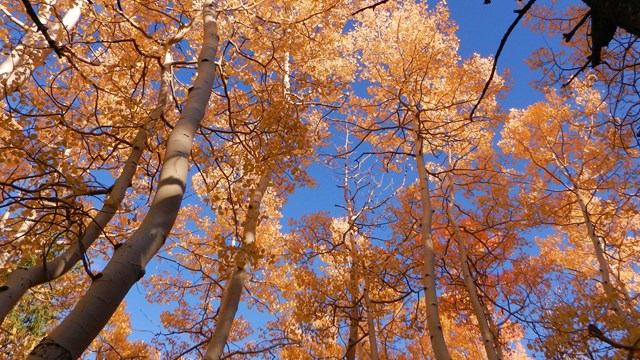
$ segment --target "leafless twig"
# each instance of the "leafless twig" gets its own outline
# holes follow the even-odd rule
[[[374,9],[378,6],[388,2],[390,0],[381,0],[383,1],[379,1],[373,4],[360,9],[351,14],[352,16],[364,11],[368,9]]]

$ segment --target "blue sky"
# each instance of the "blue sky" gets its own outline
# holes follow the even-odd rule
[[[460,52],[463,57],[467,57],[474,53],[478,53],[483,56],[493,56],[498,48],[500,41],[517,15],[512,11],[518,8],[518,1],[494,1],[486,6],[482,0],[453,0],[448,3],[451,13],[451,17],[455,20],[459,27],[457,34],[461,42]],[[506,100],[501,102],[504,108],[525,107],[535,101],[543,99],[543,95],[529,87],[530,81],[538,78],[539,74],[532,72],[524,62],[534,50],[542,47],[558,45],[558,39],[541,34],[532,32],[529,27],[520,22],[511,34],[500,57],[498,65],[499,71],[507,68],[511,69],[511,78],[513,82],[513,88],[507,95]],[[566,1],[570,3],[575,1]]]

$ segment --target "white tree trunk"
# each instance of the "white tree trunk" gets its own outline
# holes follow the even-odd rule
[[[377,345],[377,337],[375,328],[374,317],[372,306],[372,304],[369,293],[370,282],[369,277],[366,273],[364,276],[364,282],[363,297],[365,305],[365,309],[367,316],[368,336],[370,347],[370,356],[371,360],[378,360],[379,358],[378,350]]]
[[[423,154],[423,140],[420,134],[420,123],[416,113],[414,119],[415,149],[415,155],[419,181],[420,191],[420,201],[422,206],[421,225],[420,233],[424,255],[423,280],[423,284],[425,288],[425,295],[427,322],[427,326],[434,354],[436,360],[450,360],[451,358],[445,341],[440,319],[438,301],[436,290],[435,265],[435,253],[432,236],[432,216],[433,210],[430,193],[428,177],[426,170]]]
[[[448,181],[448,199],[445,209],[449,223],[453,230],[455,240],[458,245],[459,259],[462,272],[463,282],[471,303],[473,312],[476,317],[487,356],[488,360],[500,360],[497,349],[498,347],[492,333],[485,313],[477,292],[477,288],[471,272],[465,243],[460,231],[456,220],[453,214],[454,200],[454,190],[453,180],[451,175],[447,175]]]
[[[209,101],[215,76],[215,58],[218,45],[218,36],[215,7],[212,0],[204,2],[204,37],[203,46],[198,59],[198,74],[194,82],[194,86],[188,97],[180,119],[176,124],[167,141],[167,147],[159,179],[158,188],[149,212],[136,232],[116,252],[105,268],[100,278],[95,280],[89,289],[71,312],[32,352],[28,359],[37,359],[78,358],[86,349],[107,323],[132,286],[143,276],[145,266],[163,245],[172,228],[180,208],[186,187],[189,165],[189,156],[195,134]]]
[[[630,320],[627,313],[623,309],[620,304],[618,291],[612,284],[609,266],[605,256],[603,245],[600,239],[595,232],[595,226],[592,221],[586,204],[576,183],[572,181],[574,185],[574,190],[587,230],[587,234],[592,243],[595,255],[598,263],[601,283],[605,294],[606,300],[612,310],[620,319],[624,321],[627,327],[631,330]]]
[[[355,360],[358,341],[359,319],[360,308],[359,301],[359,280],[357,272],[358,262],[356,258],[351,254],[351,265],[349,279],[348,289],[350,297],[349,326],[349,336],[346,349],[345,360]],[[353,239],[353,233],[350,229],[348,235],[350,242],[351,251],[355,251],[355,242]],[[348,204],[346,208],[351,208]]]
[[[257,187],[252,193],[243,227],[244,234],[240,250],[235,261],[236,267],[232,273],[222,297],[217,319],[215,329],[209,342],[204,359],[209,360],[217,360],[221,358],[239,305],[245,280],[248,275],[249,260],[255,246],[256,230],[260,213],[260,208],[263,197],[269,186],[271,179],[271,171],[267,168],[260,179]]]

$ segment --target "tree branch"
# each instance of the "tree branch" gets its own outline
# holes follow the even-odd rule
[[[380,5],[381,5],[388,2],[390,0],[382,0],[373,4],[360,9],[351,14],[352,16],[367,10],[370,9],[374,9]]]
[[[588,324],[588,329],[589,335],[598,339],[610,345],[615,348],[627,350],[631,351],[640,350],[640,348],[636,347],[638,341],[633,345],[620,344],[609,338],[596,326],[592,324]]]
[[[572,30],[568,33],[563,34],[563,38],[566,42],[570,42],[572,38],[580,27],[584,24],[591,14],[591,10],[588,10],[587,12],[576,25]]]
[[[37,28],[43,35],[45,39],[49,45],[55,52],[59,58],[63,58],[63,53],[61,48],[57,46],[55,42],[48,33],[48,28],[41,22],[31,4],[28,0],[22,0],[25,7],[26,11],[29,16],[34,22]]]
[[[489,87],[495,75],[497,67],[498,60],[500,56],[508,38],[519,22],[524,16],[528,11],[536,0],[529,0],[522,9],[513,11],[519,14],[507,30],[501,41],[495,56],[490,76],[486,83],[478,100],[474,106],[469,116],[469,119],[473,119],[474,114],[484,97],[485,97]]]

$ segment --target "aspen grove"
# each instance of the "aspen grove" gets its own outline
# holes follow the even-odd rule
[[[640,8],[635,1],[513,1],[512,24],[496,42],[496,56],[461,55],[457,29],[446,1],[268,0],[127,1],[27,0],[0,3],[0,359],[491,359],[628,359],[640,357],[640,136],[638,83]],[[509,51],[513,27],[556,37],[556,41],[528,55],[526,60],[536,80],[530,85],[541,97],[521,108],[505,109],[504,100],[512,85],[508,71],[499,66],[500,54]]]

